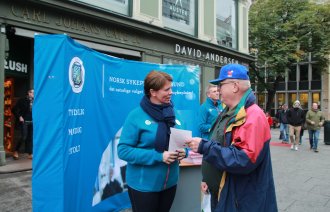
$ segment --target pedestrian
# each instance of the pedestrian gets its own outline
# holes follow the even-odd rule
[[[308,129],[307,128],[305,121],[306,119],[306,115],[307,111],[306,111],[301,107],[300,107],[303,111],[303,121],[301,127],[300,135],[299,140],[299,145],[303,144],[302,143],[303,138],[304,134],[304,131]]]
[[[283,104],[282,107],[283,108],[279,111],[277,116],[280,123],[280,131],[282,139],[282,143],[288,143],[289,138],[288,127],[288,123],[287,116],[288,108],[287,104]]]
[[[279,105],[279,106],[275,115],[275,123],[276,123],[275,127],[278,127],[276,126],[280,127],[280,125],[279,116],[282,109],[282,105]],[[279,139],[282,140],[283,138],[282,132],[280,130],[280,134]]]
[[[288,114],[287,112],[287,117],[289,125],[289,130],[291,146],[291,150],[298,150],[298,146],[300,138],[300,135],[303,122],[304,124],[305,116],[304,112],[301,108],[301,105],[299,100],[296,100],[293,105],[293,108],[289,109]]]
[[[201,137],[204,138],[208,138],[210,131],[210,129],[212,125],[220,113],[222,112],[223,108],[220,100],[219,99],[219,92],[217,86],[215,85],[210,84],[207,88],[207,93],[206,91],[207,98],[204,103],[200,106],[199,113],[199,132],[201,133]]]
[[[221,100],[226,106],[223,112],[212,127],[210,139],[204,139],[196,137],[187,140],[186,142],[193,151],[204,155],[202,158],[222,173],[218,184],[218,193],[216,197],[218,202],[214,211],[277,211],[277,206],[269,144],[271,138],[270,129],[264,113],[260,107],[255,104],[256,97],[252,91],[247,69],[245,66],[237,64],[227,64],[221,68],[219,77],[211,82],[218,85],[220,93]],[[218,179],[218,172],[213,176],[208,177]]]
[[[312,105],[312,109],[307,112],[306,117],[307,129],[308,129],[310,145],[310,149],[314,150],[314,152],[319,152],[318,147],[318,141],[320,132],[320,128],[323,126],[325,118],[324,117],[322,113],[318,108],[318,104],[317,103],[313,103]]]
[[[15,160],[19,159],[19,154],[20,148],[23,143],[25,144],[25,153],[28,153],[28,158],[31,159],[33,158],[33,129],[32,114],[32,110],[34,98],[34,91],[33,89],[29,89],[26,96],[18,100],[18,101],[15,105],[12,110],[16,118],[19,122],[19,127],[21,132],[21,136],[16,145],[14,149],[13,156]]]
[[[273,124],[273,120],[269,112],[266,112],[265,115],[270,128],[270,130]]]
[[[176,151],[168,151],[170,127],[183,128],[183,122],[175,111],[171,100],[172,92],[172,78],[169,74],[159,71],[151,71],[144,80],[144,96],[140,102],[140,106],[131,111],[125,121],[118,146],[118,154],[119,158],[127,162],[126,175],[129,197],[131,201],[133,212],[169,212],[174,199],[179,175],[179,161],[188,155],[184,148]]]

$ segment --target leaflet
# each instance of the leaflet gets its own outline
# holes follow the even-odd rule
[[[189,146],[184,141],[192,137],[192,131],[188,130],[177,129],[175,128],[170,128],[171,131],[169,143],[169,151],[176,151],[174,150],[185,148]]]

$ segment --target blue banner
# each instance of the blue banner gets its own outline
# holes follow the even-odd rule
[[[143,82],[146,75],[152,70],[157,70],[169,73],[173,78],[173,92],[172,99],[176,109],[186,120],[188,128],[196,135],[196,115],[199,105],[199,68],[194,66],[154,64],[120,59],[97,52],[74,41],[66,35],[35,35],[34,78],[35,100],[33,109],[34,131],[34,150],[32,184],[33,200],[33,211],[118,211],[131,207],[125,181],[125,172],[126,162],[118,158],[116,149],[122,126],[127,115],[132,109],[138,106],[143,94]]]

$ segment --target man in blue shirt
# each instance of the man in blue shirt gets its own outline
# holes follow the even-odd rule
[[[219,114],[222,112],[223,108],[221,103],[219,99],[219,91],[216,85],[209,85],[207,88],[207,93],[206,91],[207,98],[205,102],[200,106],[199,115],[199,129],[202,138],[206,138],[207,139],[209,137],[210,129],[212,125],[215,121]]]

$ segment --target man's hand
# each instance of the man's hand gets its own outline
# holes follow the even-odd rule
[[[201,182],[201,190],[204,194],[208,194],[208,187],[206,183],[205,182]]]
[[[167,164],[170,164],[174,162],[178,157],[178,152],[174,152],[164,151],[163,154],[163,162]]]
[[[21,116],[20,115],[19,120],[20,122],[24,122],[24,118]]]
[[[193,137],[195,138],[192,138],[188,140],[185,141],[185,142],[189,147],[189,149],[190,147],[192,151],[197,153],[199,144],[200,143],[202,139],[198,137]]]

